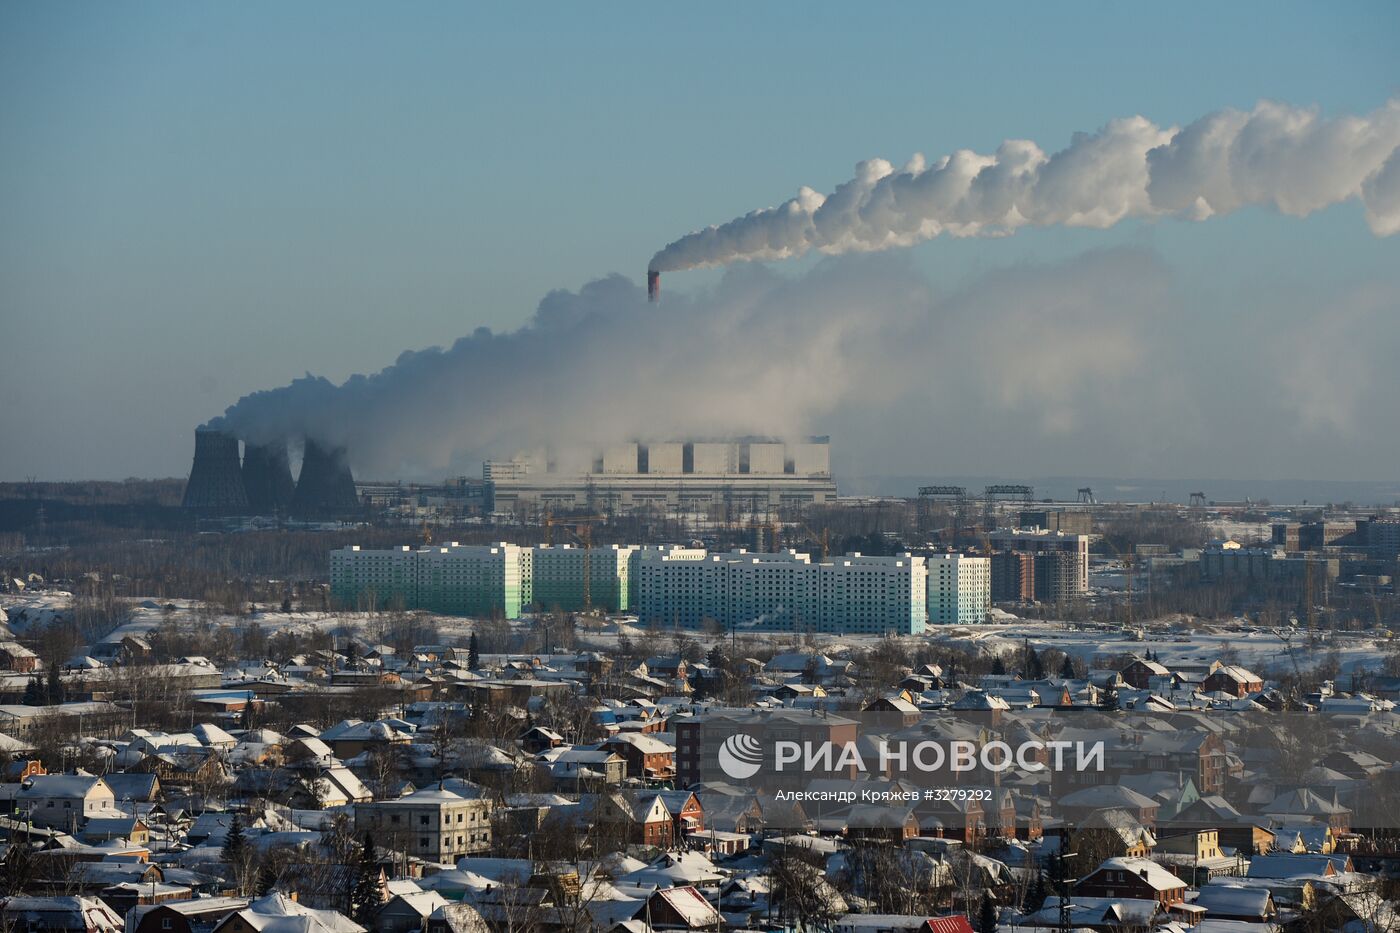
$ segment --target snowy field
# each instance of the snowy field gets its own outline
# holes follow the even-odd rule
[[[1037,649],[1054,647],[1093,667],[1095,661],[1151,651],[1170,666],[1199,667],[1229,654],[1242,665],[1260,672],[1280,672],[1292,666],[1281,634],[1242,619],[1223,624],[1177,617],[1141,624],[1132,632],[1104,625],[1021,619],[995,609],[996,624],[972,626],[955,625],[930,627],[924,635],[904,638],[910,644],[933,642],[981,654],[1007,654],[1020,650],[1026,640]],[[296,610],[286,614],[274,607],[242,616],[219,614],[189,600],[137,600],[132,604],[129,619],[108,635],[147,635],[167,623],[189,630],[201,624],[235,627],[257,622],[267,635],[285,631],[306,635],[321,631],[336,638],[355,637],[372,641],[380,634],[388,614]],[[1378,669],[1389,643],[1377,637],[1349,633],[1331,636],[1319,647],[1309,648],[1296,628],[1292,635],[1294,657],[1302,669],[1309,669],[1335,649],[1343,672]],[[576,630],[579,649],[613,654],[623,634],[650,653],[665,654],[673,650],[672,631],[651,632],[627,616],[596,620],[580,619]],[[45,626],[72,603],[70,594],[53,591],[0,597],[10,631],[21,637]],[[882,636],[740,631],[760,637],[768,647],[784,651],[810,643],[824,653],[835,656],[876,645]],[[435,622],[442,644],[465,644],[477,622],[469,618],[424,615],[417,617]],[[707,649],[717,638],[700,632],[687,632]],[[523,633],[535,625],[531,618],[511,622],[514,631]]]

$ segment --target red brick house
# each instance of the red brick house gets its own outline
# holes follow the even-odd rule
[[[1263,690],[1263,681],[1259,676],[1244,668],[1234,665],[1226,665],[1216,662],[1203,682],[1202,688],[1205,693],[1222,692],[1240,698]]]
[[[705,828],[704,809],[697,795],[687,790],[660,791],[655,795],[660,799],[672,819],[674,839],[680,840],[690,833],[702,832]]]
[[[600,823],[620,825],[622,833],[630,843],[661,848],[670,848],[675,840],[674,821],[658,794],[639,797],[621,794],[612,794],[600,799],[596,817]]]
[[[675,777],[675,748],[653,735],[634,733],[620,733],[603,742],[600,749],[620,755],[626,762],[628,777],[660,781],[667,781]]]
[[[38,669],[39,659],[38,655],[16,642],[12,641],[2,641],[0,645],[0,669],[20,673],[33,673]]]
[[[1122,680],[1135,689],[1144,690],[1149,688],[1151,678],[1155,676],[1170,676],[1170,670],[1160,663],[1139,658],[1135,659],[1119,672]]]
[[[1087,897],[1124,898],[1156,901],[1164,910],[1184,902],[1187,883],[1160,865],[1147,858],[1122,857],[1108,859],[1075,886],[1074,895]]]

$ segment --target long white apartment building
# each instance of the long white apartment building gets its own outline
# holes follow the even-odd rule
[[[423,609],[449,615],[518,617],[524,609],[579,611],[587,604],[609,612],[627,611],[631,603],[632,546],[614,545],[587,549],[569,546],[522,547],[505,543],[485,545],[463,545],[454,542],[417,548],[365,549],[355,545],[330,552],[331,593],[340,605],[355,609],[388,608]],[[585,568],[589,586],[584,590]]]
[[[662,546],[613,546],[585,550],[573,547],[520,547],[504,543],[470,546],[455,544],[377,550],[348,547],[331,552],[331,589],[339,605],[356,608],[401,606],[454,615],[517,618],[527,608],[577,610],[583,606],[584,564],[588,565],[589,603],[606,611],[635,611],[643,622],[694,629],[710,621],[726,628],[880,634],[916,634],[924,631],[929,615],[929,579],[925,558],[904,554],[882,558],[854,553],[819,561],[799,552],[753,553],[743,550],[712,554],[701,548]]]
[[[927,558],[927,602],[928,620],[931,625],[950,624],[980,624],[985,622],[991,605],[991,561],[987,558],[951,553],[937,555]]]
[[[463,545],[453,542],[416,548],[368,549],[352,546],[331,551],[330,557],[331,594],[340,605],[352,608],[392,608],[421,609],[451,615],[489,616],[497,613],[508,619],[518,618],[522,608],[531,604],[533,549],[502,543],[487,545]]]
[[[637,595],[635,609],[643,622],[692,628],[710,621],[724,627],[851,633],[918,634],[926,624],[926,571],[923,558],[906,555],[879,557],[851,554],[813,563],[809,555],[789,551],[773,554],[756,554],[741,550],[716,555],[692,548],[639,549],[636,558]]]

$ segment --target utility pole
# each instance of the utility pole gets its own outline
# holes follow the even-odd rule
[[[1071,933],[1073,926],[1070,907],[1070,890],[1074,882],[1069,876],[1068,860],[1075,857],[1077,853],[1069,850],[1072,836],[1072,827],[1067,822],[1060,840],[1060,848],[1055,857],[1055,885],[1059,899],[1058,909],[1058,928],[1061,933]]]

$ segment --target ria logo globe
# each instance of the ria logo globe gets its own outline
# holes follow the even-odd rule
[[[717,755],[720,768],[729,777],[738,780],[743,780],[753,777],[761,768],[763,756],[762,747],[756,738],[747,734],[739,733],[730,736],[722,743]]]

